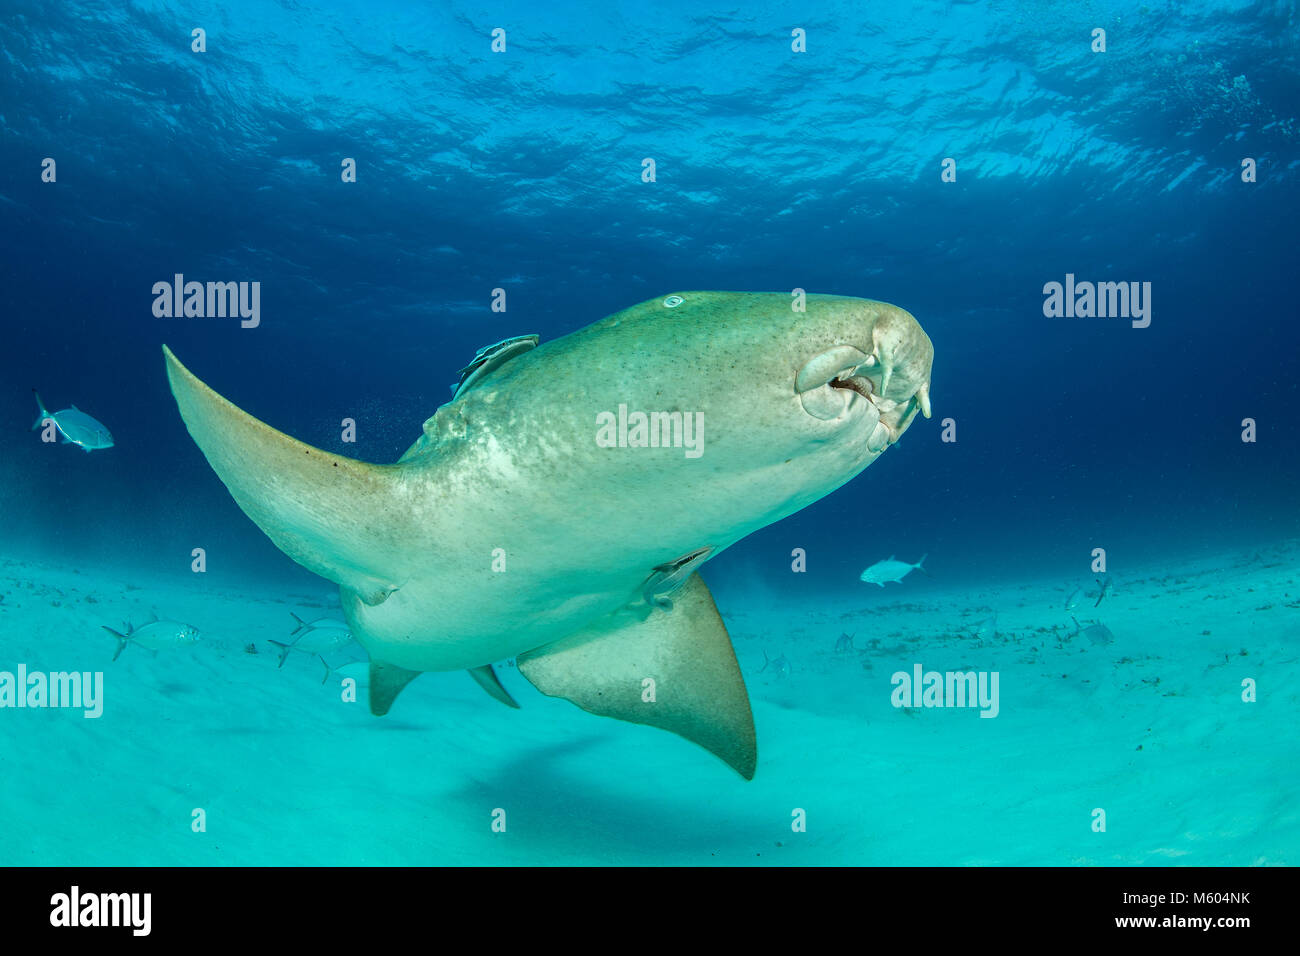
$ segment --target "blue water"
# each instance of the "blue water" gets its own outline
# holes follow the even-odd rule
[[[415,4],[377,0],[320,4],[6,2],[0,24],[0,203],[5,267],[0,316],[0,557],[93,575],[185,578],[196,539],[211,555],[206,588],[279,590],[328,603],[329,584],[291,563],[241,514],[186,432],[166,384],[163,342],[224,396],[285,433],[346,456],[389,463],[411,444],[478,347],[526,332],[550,341],[633,304],[680,289],[828,292],[892,302],[914,314],[934,343],[933,420],[916,422],[898,447],[839,492],[741,542],[705,569],[724,615],[771,600],[779,608],[860,599],[862,568],[890,554],[926,558],[932,581],[913,576],[898,587],[993,588],[1053,576],[1089,580],[1092,549],[1105,547],[1113,574],[1188,560],[1213,570],[1227,552],[1256,553],[1300,537],[1295,224],[1300,213],[1300,28],[1294,3],[827,3],[718,7],[697,3]],[[179,272],[190,279],[261,282],[261,325],[245,330],[232,318],[155,318],[151,287]],[[1151,283],[1151,322],[1043,315],[1045,283],[1082,280]],[[35,440],[33,387],[56,409],[73,403],[110,427],[117,446],[88,454]],[[155,860],[147,846],[89,855],[95,860]],[[791,549],[808,551],[808,574],[790,574]],[[357,443],[340,441],[338,422],[357,419]],[[647,842],[620,859],[663,860]],[[311,856],[289,841],[272,862]],[[793,28],[806,29],[807,53],[791,52]],[[206,29],[206,53],[190,50],[192,28]],[[356,183],[340,180],[342,158],[356,159]],[[493,28],[506,29],[506,52],[491,52]],[[13,619],[1,641],[32,639]],[[507,290],[508,311],[491,310],[493,289]],[[1294,845],[1255,856],[1296,861]],[[44,158],[57,161],[57,182],[41,181]],[[656,160],[656,182],[642,182],[643,158]],[[1106,52],[1092,52],[1093,29],[1106,30]],[[1240,440],[1245,418],[1257,422],[1257,441]],[[1198,862],[1253,862],[1230,851]],[[1255,160],[1257,182],[1241,181],[1245,157]],[[956,442],[941,441],[942,419],[954,420]],[[97,663],[113,646],[91,637]],[[682,762],[712,759],[681,746]],[[1036,862],[1071,862],[1044,849]]]

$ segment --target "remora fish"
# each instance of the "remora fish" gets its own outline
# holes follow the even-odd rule
[[[182,622],[155,620],[142,627],[133,629],[129,623],[125,624],[126,630],[124,634],[106,626],[100,626],[118,640],[118,646],[112,661],[117,660],[129,642],[154,651],[195,644],[200,636],[198,629]]]
[[[923,563],[928,555],[924,555],[915,565],[896,560],[893,554],[888,559],[877,562],[863,571],[859,580],[869,583],[873,583],[883,588],[885,583],[901,583],[902,579],[913,570],[920,570],[924,573]]]
[[[419,672],[467,669],[499,701],[510,702],[490,663],[515,656],[520,672],[544,693],[565,698],[593,713],[670,730],[710,750],[748,779],[755,773],[756,743],[747,692],[724,625],[696,567],[749,534],[826,496],[861,472],[903,434],[918,413],[929,418],[932,344],[912,315],[892,305],[855,298],[809,294],[804,313],[793,313],[787,293],[684,292],[641,303],[536,349],[525,339],[488,353],[423,427],[423,434],[394,465],[370,465],[307,446],[254,419],[208,388],[164,348],[169,382],[188,430],[240,507],[290,558],[339,585],[344,618],[371,658],[370,707],[379,716]],[[683,455],[685,417],[707,424],[697,457]],[[509,558],[508,573],[494,571],[494,548]],[[656,704],[643,701],[646,678],[657,683]],[[618,415],[628,425],[610,442]]]
[[[113,447],[114,443],[109,430],[101,423],[75,406],[53,413],[49,412],[44,405],[38,393],[32,389],[41,412],[32,426],[33,431],[40,429],[46,420],[52,421],[65,443],[75,444],[83,448],[86,452]]]

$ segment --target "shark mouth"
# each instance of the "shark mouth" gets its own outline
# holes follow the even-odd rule
[[[852,375],[847,378],[838,378],[826,383],[829,387],[850,389],[868,399],[872,399],[872,394],[870,380],[863,376]]]
[[[918,354],[899,362],[878,344],[870,354],[850,345],[836,346],[815,356],[805,364],[796,377],[795,388],[805,413],[820,420],[831,421],[845,417],[858,401],[866,403],[866,419],[871,430],[868,445],[872,451],[881,451],[898,440],[918,411],[926,418],[931,417],[928,376],[930,371],[928,354]]]

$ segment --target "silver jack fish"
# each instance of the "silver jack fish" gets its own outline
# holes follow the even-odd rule
[[[156,619],[141,628],[133,628],[128,622],[125,626],[127,630],[124,634],[106,626],[101,626],[118,640],[118,646],[112,661],[117,660],[129,642],[154,651],[195,644],[199,638],[199,630],[193,626],[174,621],[162,621]]]
[[[89,415],[77,409],[75,405],[63,410],[52,413],[45,407],[38,393],[32,389],[41,412],[32,426],[33,431],[40,429],[47,421],[53,424],[66,443],[74,444],[83,448],[86,452],[113,447],[114,441],[107,427]]]
[[[873,583],[883,588],[885,583],[899,583],[913,570],[925,571],[922,565],[928,555],[924,555],[917,563],[913,564],[897,560],[893,554],[887,559],[876,563],[864,570],[859,579],[868,583]]]

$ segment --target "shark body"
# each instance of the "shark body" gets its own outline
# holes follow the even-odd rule
[[[491,669],[491,663],[516,656],[520,672],[544,693],[566,698],[590,712],[668,729],[712,751],[748,779],[758,758],[747,692],[726,630],[698,568],[744,536],[809,505],[852,479],[895,442],[919,412],[929,418],[932,344],[912,315],[894,306],[865,299],[810,295],[801,314],[784,293],[683,292],[641,303],[549,343],[527,335],[480,351],[448,402],[423,424],[423,434],[394,465],[367,464],[307,446],[242,412],[202,383],[164,347],[170,384],[188,430],[240,507],[290,558],[338,584],[346,625],[371,658],[371,712],[385,714],[402,688],[421,672],[467,669],[494,698],[515,706]],[[685,456],[677,437],[689,415],[699,455]],[[613,418],[620,422],[618,442],[608,440]]]

